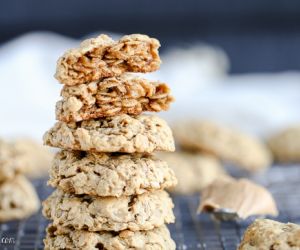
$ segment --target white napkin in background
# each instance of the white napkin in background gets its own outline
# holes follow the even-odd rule
[[[172,49],[162,56],[163,64],[158,72],[148,74],[144,77],[163,81],[169,84],[176,99],[170,110],[159,114],[171,121],[195,116],[220,121],[247,131],[264,135],[274,130],[300,121],[299,111],[300,103],[300,73],[263,74],[232,76],[227,76],[228,60],[223,51],[206,45],[200,45],[186,49]],[[57,59],[66,49],[78,46],[79,42],[53,33],[45,32],[35,32],[19,37],[5,44],[0,47],[0,76],[1,86],[0,97],[1,101],[0,112],[0,137],[30,136],[40,140],[44,132],[54,124],[55,120],[54,110],[56,102],[59,98],[59,93],[62,86],[53,78]]]
[[[279,130],[296,123],[300,123],[300,74],[295,72],[286,72],[288,73],[260,74],[248,74],[228,77],[223,79],[219,79],[217,84],[212,85],[204,89],[199,87],[191,88],[188,93],[182,95],[175,90],[176,97],[176,101],[168,112],[163,115],[168,115],[168,119],[178,121],[195,117],[217,121],[253,134],[265,137]]]
[[[61,36],[50,33],[40,32],[42,33],[32,33],[25,35],[5,44],[0,47],[0,77],[1,87],[0,96],[1,100],[0,115],[1,119],[0,128],[0,137],[30,136],[40,140],[46,129],[50,127],[54,120],[54,107],[55,103],[58,98],[61,86],[53,77],[55,71],[56,61],[63,51],[71,46],[77,46],[74,41]]]

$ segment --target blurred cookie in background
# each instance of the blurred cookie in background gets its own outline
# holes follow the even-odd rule
[[[215,123],[210,121],[198,120],[190,120],[185,122],[178,122],[174,127],[174,133],[175,139],[178,145],[185,149],[207,153],[213,155],[223,161],[234,165],[250,172],[255,172],[267,169],[272,164],[272,156],[265,144],[255,137]]]
[[[13,143],[8,142],[3,140],[4,139],[0,139],[0,182],[7,180],[12,179],[17,175],[26,172],[27,166],[28,168],[29,163],[27,160],[27,158],[24,153],[16,148]]]
[[[219,161],[215,158],[206,154],[192,153],[180,151],[173,153],[158,153],[159,158],[167,162],[170,168],[174,170],[176,178],[179,180],[177,186],[169,190],[171,192],[181,194],[191,194],[199,192],[208,185],[216,178],[225,174],[225,171]]]
[[[239,219],[245,219],[253,215],[268,215],[277,216],[278,214],[276,203],[271,193],[265,188],[245,178],[235,179],[229,176],[222,176],[222,177],[215,179],[209,186],[202,190],[201,195],[201,202],[198,209],[198,213],[205,212],[212,213],[218,219],[224,220]]]
[[[5,221],[19,219],[23,219],[38,211],[40,201],[33,186],[24,175],[29,169],[32,164],[27,152],[28,148],[24,145],[24,149],[15,143],[6,141],[0,139],[0,222]],[[39,155],[39,151],[36,150],[32,155]]]
[[[49,147],[43,145],[32,139],[28,138],[18,138],[11,142],[12,143],[18,152],[22,153],[23,157],[26,158],[26,165],[25,174],[30,178],[39,178],[47,176],[49,171],[54,154],[50,149]]]
[[[40,204],[38,197],[31,183],[22,175],[17,175],[14,179],[8,180],[1,182],[0,187],[0,222],[2,222],[17,219],[23,219],[29,216],[38,211]]]
[[[261,250],[266,249],[291,250],[295,250],[300,249],[300,226],[296,224],[291,223],[287,223],[287,224],[267,219],[257,219],[249,226],[245,232],[241,243],[238,250]]]
[[[296,126],[294,126],[286,129],[276,134],[269,138],[268,143],[269,147],[273,154],[276,161],[284,163],[299,163],[300,161],[300,125]]]

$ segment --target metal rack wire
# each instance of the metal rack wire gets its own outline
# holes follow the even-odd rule
[[[169,226],[173,239],[176,241],[178,250],[185,250],[189,249],[194,250],[198,249],[205,250],[235,250],[239,243],[245,229],[252,222],[254,218],[249,218],[248,220],[239,222],[225,222],[219,223],[215,221],[207,214],[197,215],[196,210],[199,203],[199,198],[197,194],[192,196],[173,196],[175,207],[174,211],[176,218],[176,223]],[[273,167],[264,175],[253,177],[253,179],[267,187],[273,194],[277,202],[280,212],[280,216],[276,219],[283,222],[289,222],[300,223],[300,166],[277,166]],[[0,224],[0,249],[25,249],[43,249],[43,239],[45,236],[45,228],[48,222],[40,212],[27,219],[22,221],[16,221]],[[37,180],[33,182],[42,201],[51,193],[51,189],[45,185],[46,180]],[[6,243],[1,242],[4,239]]]

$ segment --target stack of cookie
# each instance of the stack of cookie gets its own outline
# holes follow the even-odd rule
[[[150,72],[158,69],[160,65],[158,50],[160,45],[157,40],[144,35],[131,35],[122,37],[118,42],[105,35],[101,35],[97,38],[84,41],[79,48],[67,51],[58,61],[56,77],[64,86],[61,94],[63,99],[57,103],[56,110],[58,122],[44,136],[44,144],[63,149],[55,157],[50,173],[49,185],[57,188],[44,203],[43,214],[54,222],[48,227],[45,242],[45,249],[175,249],[175,245],[165,224],[174,222],[173,203],[169,196],[163,189],[173,187],[177,182],[174,173],[165,162],[155,158],[151,153],[156,150],[165,151],[174,151],[174,143],[171,131],[166,122],[155,116],[141,115],[142,112],[167,110],[172,99],[167,84],[144,79],[132,74],[132,72]]]

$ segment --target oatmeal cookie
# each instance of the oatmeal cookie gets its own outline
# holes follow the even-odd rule
[[[91,153],[80,151],[72,151],[62,150],[56,154],[53,164],[50,170],[50,180],[47,182],[53,187],[57,187],[67,193],[86,194],[97,196],[114,196],[116,197],[140,194],[150,191],[167,188],[175,186],[177,182],[173,170],[169,168],[166,162],[149,155],[135,154],[101,153]]]
[[[87,151],[108,152],[141,153],[150,153],[155,150],[168,151],[174,151],[175,149],[172,132],[165,121],[155,116],[142,115],[133,117],[125,114],[119,116],[109,117],[101,119],[70,123],[58,122],[44,135],[44,143],[47,145],[67,149]]]
[[[191,153],[180,151],[179,152],[169,153],[157,153],[159,158],[166,161],[170,167],[175,171],[175,175],[178,179],[178,184],[174,187],[168,188],[172,192],[182,194],[192,194],[200,191],[204,188],[208,186],[213,180],[220,176],[225,174],[225,171],[219,161],[215,158],[209,155],[196,153]]]
[[[119,232],[104,232],[106,231],[97,232],[79,231],[68,228],[55,226],[50,224],[47,229],[46,239],[44,240],[45,246],[45,250],[73,249],[76,250],[95,250],[99,249],[112,250],[133,250],[137,249],[142,250],[175,250],[176,247],[174,241],[171,239],[169,231],[165,225],[146,231],[134,231],[126,230]]]
[[[156,112],[164,110],[168,110],[170,104],[173,100],[173,98],[170,94],[170,88],[164,83],[151,81],[128,74],[124,74],[117,77],[106,78],[98,82],[93,82],[86,84],[82,84],[74,86],[65,86],[61,92],[62,100],[58,101],[56,105],[56,118],[61,121],[68,122],[78,121],[117,115],[122,114],[137,115],[145,111]]]
[[[14,143],[3,141],[5,140],[0,139],[0,182],[14,178],[16,175],[20,174],[25,173],[29,166],[29,160],[25,153],[13,144]]]
[[[68,226],[72,226],[77,230],[100,231],[119,231],[127,229],[134,231],[143,230],[150,230],[161,225],[174,222],[174,215],[172,210],[173,206],[172,200],[166,192],[161,190],[157,191],[149,192],[139,195],[115,197],[94,197],[86,195],[77,196],[64,193],[60,190],[56,190],[43,202],[43,213],[46,218],[53,220],[53,225]]]
[[[54,155],[50,150],[49,148],[40,144],[34,140],[29,138],[17,138],[12,142],[14,146],[23,156],[26,160],[27,164],[26,165],[26,169],[23,171],[27,177],[32,178],[39,178],[47,176],[50,166],[52,160]]]
[[[189,121],[187,122],[183,122],[174,127],[174,132],[175,138],[179,145],[184,148],[208,153],[213,155],[220,159],[233,164],[248,171],[253,172],[263,170],[270,166],[272,161],[271,154],[266,146],[255,137],[212,123],[214,122],[202,121]]]
[[[238,250],[261,250],[265,249],[280,250],[300,250],[300,226],[296,224],[290,223],[286,224],[271,220],[267,219],[258,219],[249,226],[245,232],[241,243]]]
[[[300,126],[296,126],[294,127],[288,128],[281,132],[273,136],[268,140],[268,144],[274,156],[275,160],[286,163],[292,162],[296,162],[299,163],[300,161]]]
[[[114,41],[108,36],[102,34],[95,38],[85,40],[81,44],[79,48],[68,50],[58,61],[55,76],[57,80],[66,85],[75,85],[97,81],[104,77],[118,76],[126,72],[151,72],[157,70],[161,63],[158,52],[160,45],[159,41],[146,35],[136,34],[123,36],[119,41]]]
[[[39,200],[36,193],[34,188],[28,180],[24,176],[19,175],[13,179],[4,181],[0,185],[0,222],[9,221],[7,220],[23,219],[29,216],[38,211],[39,207]]]

